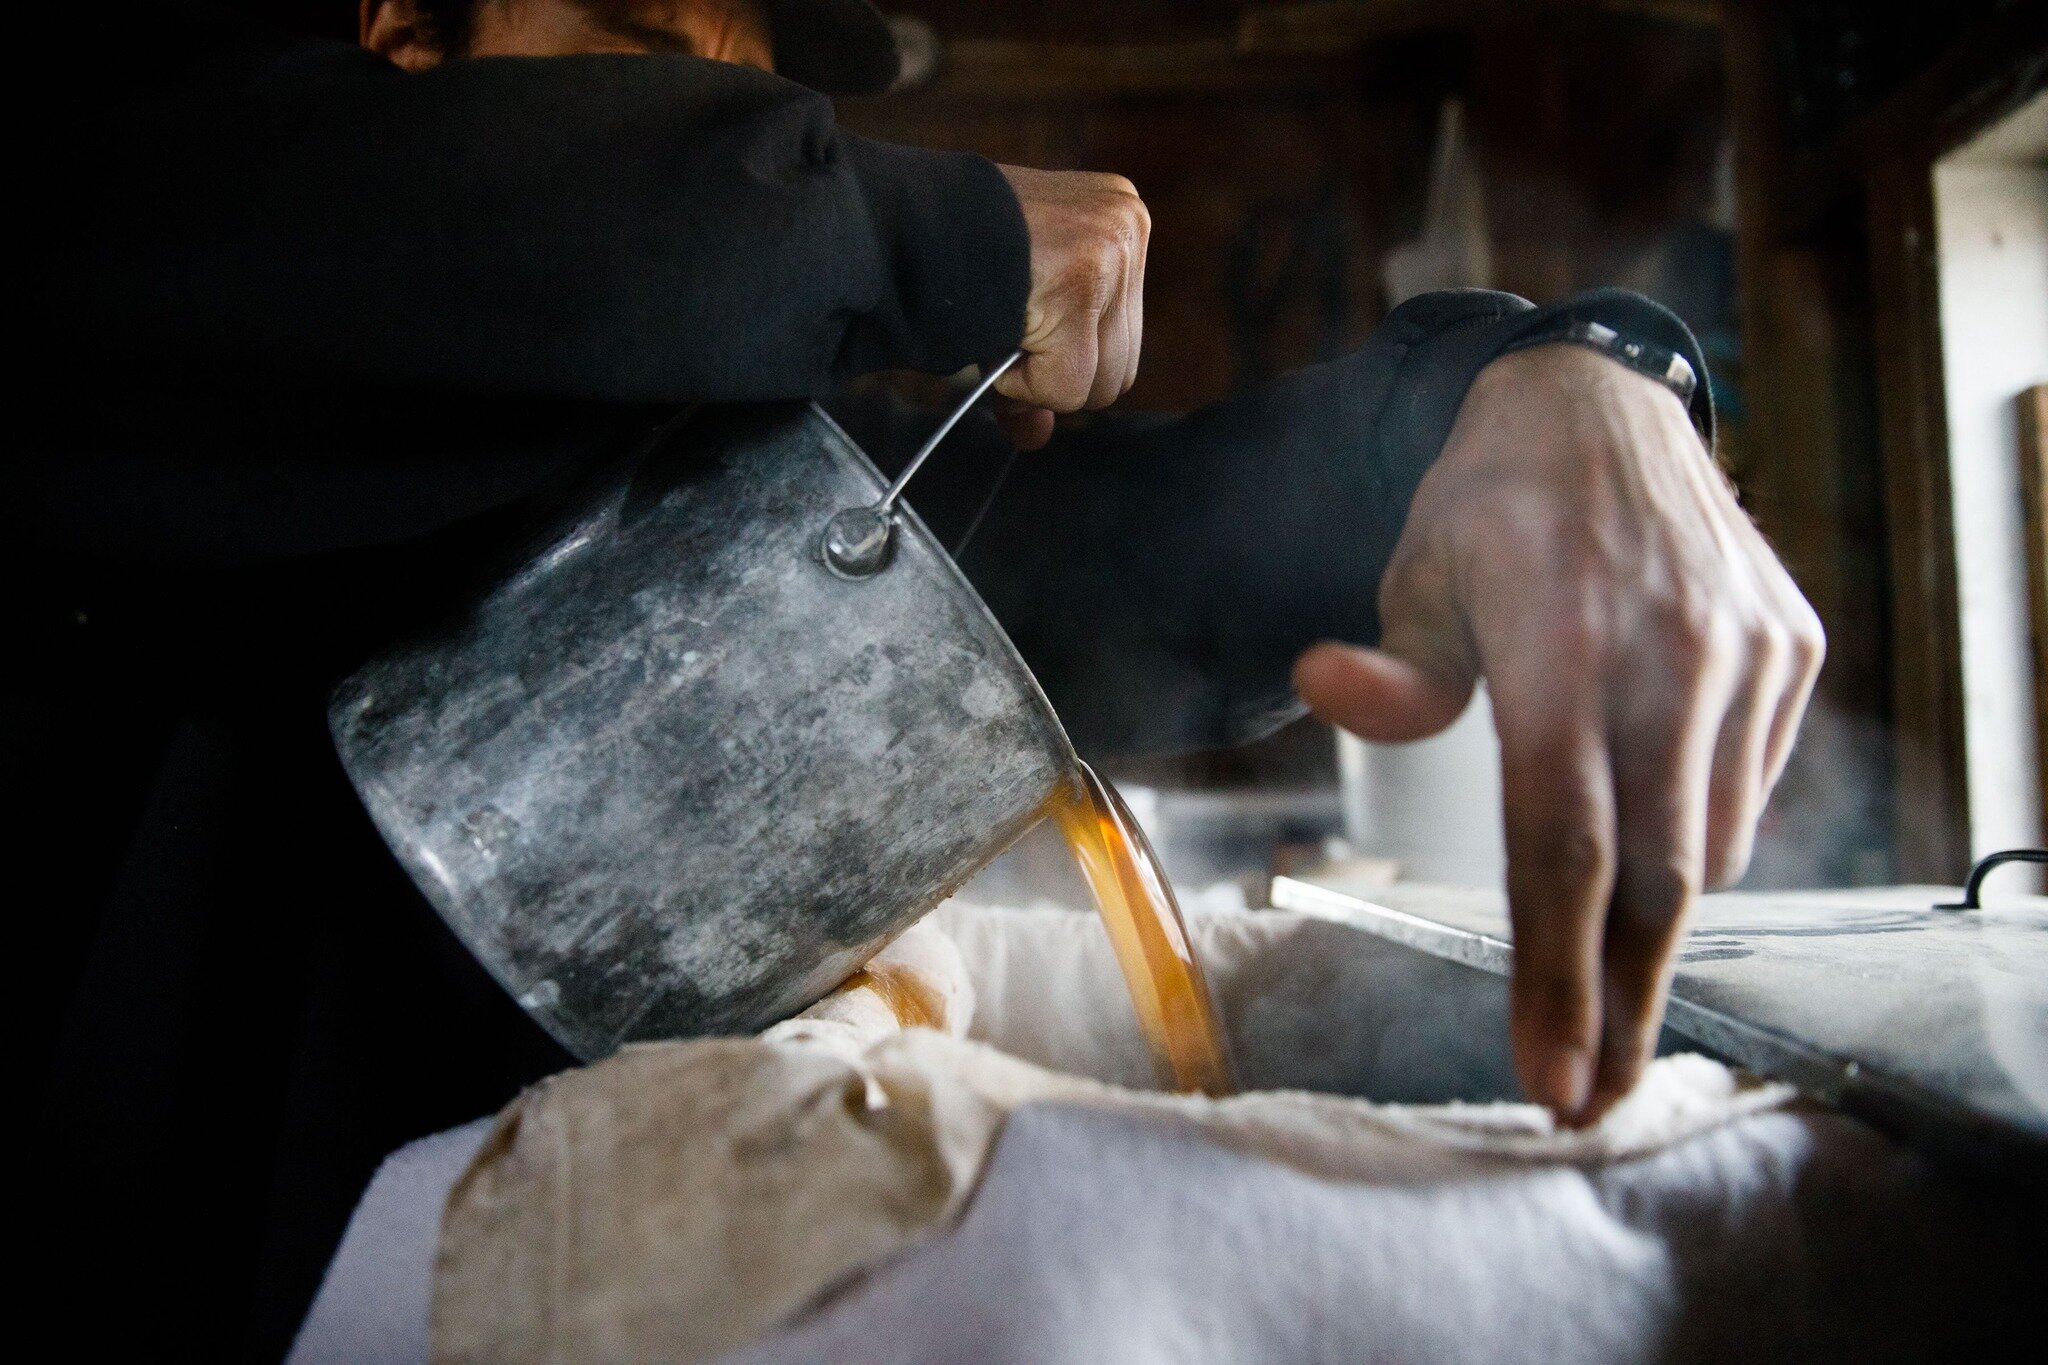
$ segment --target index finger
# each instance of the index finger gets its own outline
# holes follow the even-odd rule
[[[1501,748],[1509,907],[1515,947],[1511,994],[1511,1033],[1518,1076],[1527,1095],[1562,1116],[1577,1116],[1590,1097],[1597,1072],[1602,1019],[1601,954],[1605,922],[1615,876],[1615,806],[1606,731],[1598,687],[1585,685],[1592,670],[1557,669],[1552,676],[1571,679],[1564,687],[1499,681],[1493,704]]]
[[[1129,265],[1127,261],[1117,282],[1114,292],[1097,320],[1096,362],[1085,406],[1092,411],[1106,407],[1121,396],[1136,340],[1131,328],[1135,320],[1129,310]]]
[[[1027,349],[1023,359],[1004,373],[995,385],[995,393],[1018,402],[1059,412],[1079,411],[1088,403],[1099,365],[1098,319],[1092,315],[1078,320],[1069,315],[1053,328],[1036,350]]]

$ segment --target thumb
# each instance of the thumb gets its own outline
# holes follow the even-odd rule
[[[993,408],[995,420],[1017,450],[1027,452],[1041,449],[1050,441],[1055,425],[1055,416],[1050,410],[999,396]]]
[[[1307,649],[1297,660],[1292,673],[1296,692],[1318,717],[1361,738],[1377,742],[1402,742],[1425,738],[1445,730],[1462,714],[1472,695],[1476,680],[1470,671],[1443,677],[1389,651],[1324,641]]]

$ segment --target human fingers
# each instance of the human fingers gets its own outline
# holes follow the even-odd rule
[[[1296,692],[1319,718],[1364,739],[1380,742],[1406,742],[1441,732],[1456,720],[1469,702],[1475,685],[1472,675],[1442,677],[1393,652],[1332,642],[1322,642],[1305,651],[1296,661],[1292,677]]]
[[[1099,318],[1096,313],[1083,310],[1064,313],[1027,331],[1023,343],[1024,357],[997,380],[996,393],[1021,403],[1057,412],[1074,412],[1087,406],[1096,380],[1100,354]]]
[[[1789,664],[1783,686],[1771,702],[1765,740],[1761,792],[1766,801],[1782,776],[1826,657],[1826,634],[1819,617],[1769,543],[1742,506],[1734,486],[1714,467],[1717,477],[1713,481],[1724,516],[1742,547],[1741,557],[1758,585],[1768,623],[1783,633]]]
[[[1149,212],[1140,200],[1136,207],[1137,233],[1134,253],[1126,275],[1127,350],[1125,371],[1118,391],[1119,395],[1128,392],[1135,382],[1139,372],[1144,328],[1144,290],[1151,224]]]
[[[1563,1117],[1579,1114],[1591,1093],[1597,1069],[1601,1022],[1600,967],[1603,928],[1614,879],[1615,816],[1604,717],[1594,688],[1536,692],[1495,676],[1493,702],[1501,748],[1508,896],[1515,941],[1510,1026],[1516,1067],[1525,1095]]]
[[[998,425],[1015,448],[1021,451],[1034,451],[1042,448],[1049,442],[1055,428],[1055,414],[1045,408],[998,396],[993,406],[993,413]]]
[[[1599,1060],[1591,1095],[1573,1121],[1590,1124],[1633,1088],[1654,1050],[1675,953],[1706,874],[1708,813],[1718,737],[1722,735],[1739,669],[1740,651],[1728,629],[1702,626],[1698,635],[1659,639],[1655,653],[1632,660],[1632,671],[1648,666],[1656,676],[1621,693],[1609,741],[1616,799],[1616,870],[1601,947],[1602,1009]]]
[[[1738,683],[1714,744],[1705,818],[1704,885],[1715,889],[1736,883],[1747,869],[1754,843],[1754,834],[1769,792],[1767,769],[1773,725],[1792,677],[1792,652],[1787,633],[1775,622],[1763,622],[1754,630],[1748,644],[1744,675]]]
[[[1122,394],[1130,368],[1130,355],[1136,341],[1132,330],[1135,321],[1129,309],[1130,261],[1126,258],[1117,263],[1120,267],[1105,305],[1097,321],[1097,363],[1086,403],[1087,409],[1096,410],[1107,407]]]
[[[1296,694],[1322,719],[1366,740],[1403,743],[1438,733],[1456,721],[1469,703],[1481,669],[1472,634],[1455,594],[1455,574],[1444,540],[1411,520],[1380,583],[1378,607],[1383,630],[1377,649],[1326,641],[1311,647],[1297,659],[1292,676]]]
[[[1006,166],[1000,168],[1017,195],[1030,247],[1030,281],[1021,346],[1026,357],[997,383],[999,394],[1058,412],[1105,406],[1116,398],[1135,376],[1143,314],[1131,305],[1142,298],[1142,273],[1137,268],[1149,239],[1150,217],[1129,181],[1118,176],[1073,172],[1049,172]]]
[[[1791,679],[1777,700],[1765,749],[1763,788],[1766,798],[1776,786],[1784,772],[1826,657],[1826,634],[1816,613],[1786,576],[1780,596],[1780,612],[1787,625],[1791,657]]]

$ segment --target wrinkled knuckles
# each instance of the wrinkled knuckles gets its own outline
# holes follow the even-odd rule
[[[1563,667],[1591,669],[1605,663],[1615,650],[1615,633],[1611,623],[1612,611],[1603,591],[1594,590],[1574,593],[1549,624],[1547,634],[1548,649]]]
[[[1800,676],[1809,679],[1818,674],[1825,660],[1827,649],[1826,632],[1819,618],[1807,605],[1792,629],[1790,643],[1795,668]]]
[[[1752,665],[1759,675],[1775,679],[1794,676],[1797,668],[1792,631],[1780,621],[1766,619],[1751,626],[1748,632],[1747,646]]]
[[[1027,399],[1055,412],[1072,412],[1080,410],[1088,399],[1093,371],[1085,368],[1080,359],[1069,352],[1055,352],[1048,355],[1044,363],[1030,376],[1031,384]]]
[[[1672,856],[1628,860],[1620,869],[1615,914],[1623,919],[1627,928],[1651,931],[1661,938],[1669,935],[1701,890],[1701,870],[1688,858]]]
[[[1069,302],[1071,310],[1093,319],[1103,314],[1117,297],[1120,272],[1109,258],[1101,254],[1091,253],[1077,257],[1059,279],[1059,291]]]
[[[1700,673],[1713,663],[1734,658],[1741,653],[1745,629],[1734,613],[1707,593],[1685,590],[1657,607],[1648,622],[1658,649],[1687,673]]]
[[[1591,830],[1589,818],[1570,823],[1531,842],[1522,849],[1517,881],[1551,888],[1560,887],[1574,889],[1608,887],[1615,870],[1615,855],[1611,844]]]

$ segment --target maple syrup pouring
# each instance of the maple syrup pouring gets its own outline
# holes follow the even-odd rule
[[[1223,1032],[1177,901],[1150,844],[1115,790],[1083,763],[1078,765],[1075,782],[1057,794],[1047,809],[1066,839],[1092,891],[1163,1082],[1178,1091],[1226,1097],[1236,1089]]]

